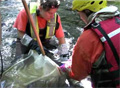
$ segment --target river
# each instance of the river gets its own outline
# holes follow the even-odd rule
[[[17,30],[14,28],[13,27],[14,22],[17,16],[17,15],[19,12],[23,7],[22,2],[19,0],[3,0],[2,2],[1,0],[0,7],[2,19],[0,20],[2,20],[1,24],[2,28],[2,47],[1,51],[3,58],[4,66],[4,70],[10,66],[11,65],[11,61],[14,60],[15,54],[15,43],[17,36]],[[73,39],[73,42],[74,44],[80,34],[81,33],[80,31],[80,27],[79,27],[76,25],[82,24],[84,24],[80,22],[82,21],[79,21],[79,17],[76,13],[71,11],[71,2],[69,0],[65,2],[64,1],[62,2],[60,7],[58,11],[58,12],[61,17],[62,25],[63,25],[63,29],[69,33],[71,38]],[[72,17],[74,16],[75,18]]]
[[[2,31],[2,46],[1,51],[3,62],[4,71],[13,64],[10,63],[15,59],[16,44],[15,44],[17,36],[17,31],[16,29],[12,27],[16,18],[16,17],[19,12],[23,7],[22,2],[19,0],[2,0],[4,1],[0,1],[0,12],[2,17],[1,19],[2,23],[1,21]],[[70,34],[70,38],[74,39],[73,40],[72,43],[75,44],[75,41],[76,43],[78,37],[80,36],[82,29],[83,28],[85,24],[80,20],[80,18],[76,12],[71,10],[72,5],[71,2],[73,0],[61,0],[62,2],[61,1],[61,6],[59,7],[58,12],[61,17],[62,25],[64,30],[68,32]],[[119,10],[120,8],[120,6],[114,2],[115,3],[111,2],[109,3],[112,4],[119,6]],[[85,80],[82,81],[88,82],[89,88],[91,87],[90,82]],[[85,83],[84,85],[84,88],[88,88],[86,87],[85,86],[87,86]],[[2,65],[0,61],[0,63],[0,68]]]
[[[0,8],[2,19],[0,20],[2,20],[1,24],[2,28],[2,45],[1,52],[3,61],[3,65],[1,64],[0,63],[0,67],[3,66],[3,69],[4,71],[12,65],[12,60],[13,62],[15,58],[16,46],[17,30],[18,29],[13,28],[13,25],[18,13],[19,13],[19,12],[23,7],[23,5],[21,1],[19,0],[3,0],[3,2],[2,0],[0,4]],[[68,32],[70,34],[69,37],[72,38],[73,41],[71,42],[74,44],[81,32],[80,27],[76,26],[78,25],[83,21],[79,21],[79,17],[76,13],[71,11],[71,0],[61,1],[61,6],[59,8],[58,12],[61,17],[61,19],[64,31]],[[91,81],[86,81],[90,84],[89,82]],[[27,4],[29,1],[27,0]],[[1,69],[0,74],[2,71]],[[75,16],[75,18],[72,17]],[[81,24],[83,24],[82,22]]]

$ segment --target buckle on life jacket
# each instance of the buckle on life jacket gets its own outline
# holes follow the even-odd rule
[[[120,25],[120,19],[117,17],[115,17],[115,22]]]
[[[94,22],[96,23],[91,24],[92,26],[92,27],[96,28],[101,24]]]

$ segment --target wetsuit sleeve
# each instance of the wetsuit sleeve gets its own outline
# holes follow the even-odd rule
[[[103,51],[103,46],[97,35],[92,31],[90,30],[88,30],[84,32],[83,33],[78,39],[73,50],[72,61],[71,72],[69,73],[72,78],[77,80],[81,80],[85,78],[89,75],[91,71],[92,65],[99,57]]]
[[[13,27],[17,28],[20,32],[21,31],[25,32],[27,23],[28,21],[27,15],[24,9],[22,9],[17,16],[17,17],[14,23]]]
[[[60,16],[58,14],[58,20],[59,26],[57,30],[56,31],[55,36],[58,38],[60,38],[64,37],[64,34],[61,22]]]

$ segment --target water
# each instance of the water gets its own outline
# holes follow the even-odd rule
[[[22,2],[21,4],[21,0],[3,0],[5,1],[1,1],[0,5],[0,9],[2,18],[1,20],[2,20],[1,26],[2,24],[2,47],[1,51],[3,60],[4,70],[6,70],[9,66],[10,68],[11,62],[12,61],[13,61],[15,57],[15,43],[17,36],[17,31],[16,29],[12,27],[16,18],[16,17],[18,13],[23,7]],[[83,28],[85,24],[81,21],[78,14],[77,13],[77,12],[71,10],[71,5],[72,7],[71,1],[73,0],[65,0],[67,1],[62,0],[60,8],[59,7],[58,12],[61,17],[61,18],[63,29],[70,33],[70,36],[73,40],[74,38],[73,42],[75,45],[75,41],[76,43],[78,37],[80,36],[82,29]],[[88,86],[86,86],[86,84],[87,82],[89,86],[89,88],[91,87],[91,83],[89,83],[89,82],[91,82],[86,79],[82,80],[84,88],[88,88]],[[110,2],[110,4],[118,5],[120,10],[120,6],[116,3]],[[0,68],[2,64],[0,62]],[[28,1],[30,0],[26,0]]]
[[[17,35],[17,30],[14,28],[13,27],[14,22],[19,12],[23,7],[23,5],[21,1],[22,0],[3,0],[5,1],[1,1],[0,5],[0,9],[2,18],[1,20],[2,20],[1,24],[2,28],[2,47],[1,51],[3,58],[2,56],[4,63],[3,62],[4,68],[5,71],[7,67],[8,68],[11,64],[11,61],[13,61],[15,57],[15,46],[14,42],[16,41]],[[79,16],[74,12],[73,11],[71,15],[71,9],[70,11],[71,6],[71,2],[69,0],[65,2],[62,2],[59,10],[58,11],[58,12],[61,17],[62,25],[63,25],[63,29],[70,33],[70,36],[73,40],[74,38],[73,43],[77,40],[77,38],[80,34],[80,27],[78,27],[76,26],[80,23],[79,18]],[[75,17],[77,18],[73,18],[72,19],[73,15],[77,15]],[[29,0],[27,0],[28,3]],[[74,33],[73,31],[74,29]]]
[[[4,70],[10,66],[11,65],[11,61],[14,60],[15,54],[15,46],[12,46],[12,43],[16,40],[17,34],[17,30],[12,27],[13,24],[17,15],[20,10],[20,9],[22,6],[23,5],[18,2],[20,1],[9,0],[9,1],[7,0],[5,1],[1,1],[0,5],[0,9],[2,18],[1,20],[2,20],[1,24],[2,28],[2,47],[1,51],[3,60],[4,64],[3,62]]]
[[[68,31],[72,37],[74,37],[75,40],[74,41],[75,43],[77,39],[80,35],[81,34],[81,30],[80,29],[85,25],[80,19],[79,14],[78,16],[77,12],[71,10],[72,5],[70,1],[69,0],[65,2],[62,2],[60,8],[59,7],[58,12],[61,17],[62,24],[63,28],[64,29]]]
[[[23,7],[23,6],[20,0],[4,0],[6,1],[1,1],[0,5],[0,9],[2,18],[1,20],[2,20],[1,26],[2,24],[2,47],[1,51],[2,55],[4,71],[12,65],[11,63],[15,58],[16,46],[15,41],[16,43],[17,33],[17,29],[16,29],[12,27],[17,16],[17,15],[19,12]],[[71,12],[70,8],[71,4],[69,0],[67,2],[69,3],[63,2],[62,2],[59,10],[58,11],[58,12],[61,17],[61,19],[63,27],[64,30],[70,33],[70,38],[74,39],[73,42],[74,43],[79,35],[80,35],[80,28],[76,26],[80,23],[79,18],[76,13],[72,12],[72,15]],[[72,18],[74,14],[75,16],[76,14],[76,18]],[[0,68],[1,66],[3,64],[0,64]],[[73,30],[74,28],[74,32],[73,34]],[[77,20],[75,21],[74,19],[75,19]]]

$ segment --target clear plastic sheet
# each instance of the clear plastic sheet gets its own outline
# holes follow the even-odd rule
[[[60,67],[48,57],[47,56],[39,55],[34,51],[31,50],[28,55],[25,55],[20,58],[18,62],[13,65],[4,72],[2,77],[1,80],[1,88],[32,88],[37,87],[42,88],[42,87],[46,88],[51,87],[57,87],[61,85],[62,86],[66,86],[64,82],[65,82],[66,79],[64,74],[61,73],[58,68]]]

